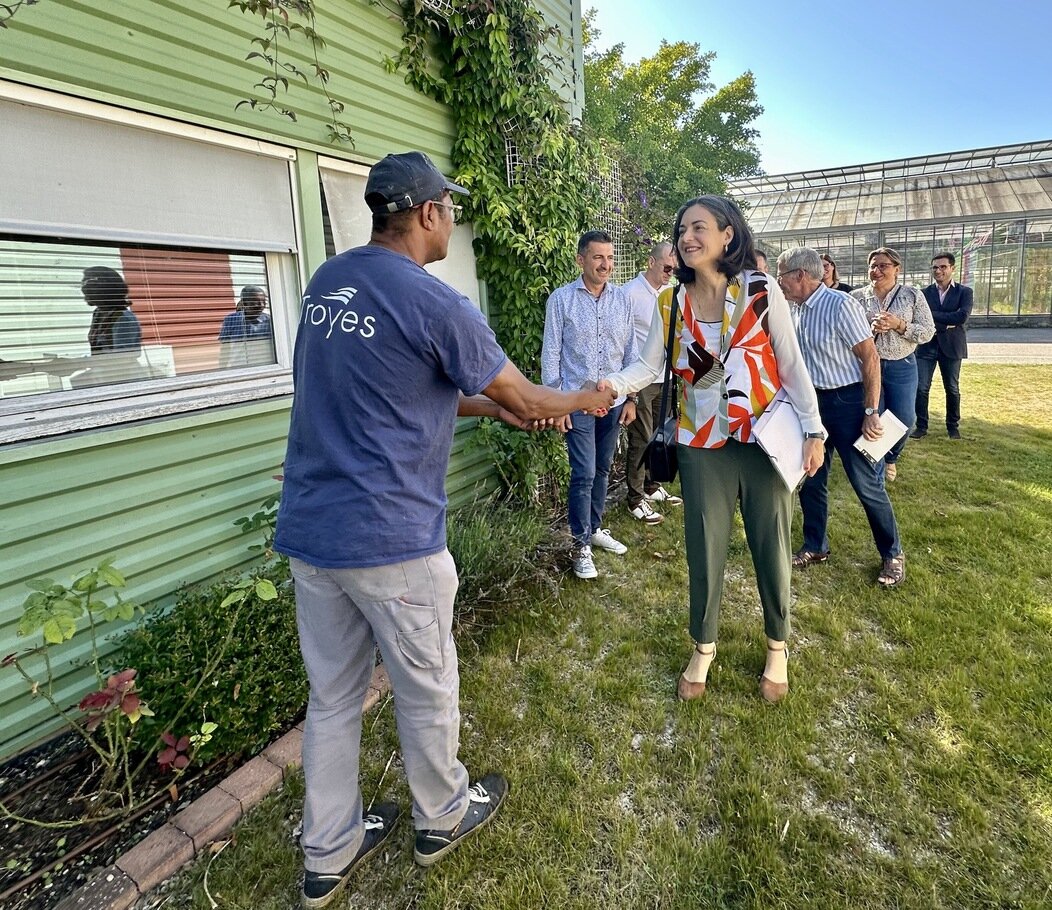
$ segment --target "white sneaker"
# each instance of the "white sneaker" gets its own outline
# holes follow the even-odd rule
[[[653,502],[663,502],[669,505],[681,505],[683,501],[682,498],[670,493],[662,487],[660,485],[652,494],[644,494],[646,500]]]
[[[591,545],[618,555],[626,553],[628,548],[622,543],[613,538],[609,530],[600,528],[594,532],[591,538]]]
[[[573,560],[573,571],[576,577],[583,579],[592,579],[598,577],[598,573],[594,563],[590,546],[583,546],[576,553]]]
[[[664,517],[653,509],[648,502],[644,499],[635,507],[629,510],[631,515],[635,518],[651,525],[655,525],[663,521]]]

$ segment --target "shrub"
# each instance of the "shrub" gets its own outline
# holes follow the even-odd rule
[[[292,586],[286,559],[272,559],[254,573],[251,583],[222,581],[207,586],[182,589],[171,611],[149,615],[138,628],[130,632],[120,643],[120,665],[137,667],[144,682],[143,693],[159,717],[172,717],[186,701],[188,681],[197,680],[226,645],[226,650],[212,674],[193,697],[178,726],[170,731],[176,738],[196,731],[205,720],[216,725],[210,740],[199,748],[201,758],[257,753],[293,721],[307,702],[307,683],[299,651]],[[272,581],[276,595],[273,599],[261,599],[255,585],[260,580]],[[242,600],[231,600],[231,590],[246,592]]]
[[[489,626],[499,621],[503,613],[545,594],[557,592],[561,572],[558,563],[559,552],[566,546],[551,533],[549,518],[538,508],[526,508],[505,502],[486,500],[464,507],[450,514],[448,525],[448,546],[457,564],[460,581],[457,602],[457,619],[461,626]]]

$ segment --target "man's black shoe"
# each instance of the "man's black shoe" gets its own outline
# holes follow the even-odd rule
[[[951,439],[961,439],[961,435],[958,429],[952,428],[948,430],[948,437]]]
[[[914,429],[909,435],[911,439],[919,439],[924,438],[927,434],[927,430],[918,429]]]
[[[481,828],[495,815],[509,791],[509,784],[501,774],[490,773],[468,787],[469,805],[464,817],[454,829],[446,831],[431,829],[418,831],[416,835],[414,857],[417,864],[427,866],[434,864],[451,851],[463,840]]]
[[[306,871],[301,898],[301,906],[307,910],[316,910],[326,906],[340,894],[351,875],[361,863],[377,851],[388,838],[400,814],[399,806],[393,802],[385,802],[375,806],[363,816],[365,831],[362,843],[356,855],[349,865],[339,872],[328,874]]]

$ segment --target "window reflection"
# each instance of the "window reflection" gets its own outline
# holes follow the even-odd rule
[[[22,396],[276,363],[264,254],[44,241],[0,237],[0,397]]]

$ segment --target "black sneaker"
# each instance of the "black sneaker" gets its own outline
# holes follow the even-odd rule
[[[490,773],[468,787],[469,806],[463,818],[454,829],[447,831],[432,829],[418,831],[416,835],[414,857],[417,864],[427,866],[434,864],[451,851],[463,840],[484,826],[497,812],[509,791],[509,784],[501,774]]]
[[[339,872],[328,874],[305,871],[300,905],[307,910],[316,910],[326,906],[340,894],[352,874],[361,863],[377,851],[388,838],[400,814],[399,806],[393,802],[386,802],[377,805],[363,816],[365,831],[362,843],[356,855],[349,865]]]

